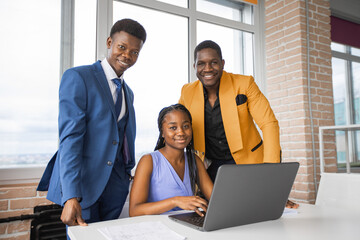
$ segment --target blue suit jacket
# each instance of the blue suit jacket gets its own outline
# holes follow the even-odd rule
[[[59,118],[59,135],[60,141],[59,150],[50,161],[38,186],[38,191],[48,191],[47,198],[53,202],[62,205],[69,199],[75,197],[82,197],[81,205],[83,209],[92,205],[99,198],[107,183],[113,167],[117,152],[118,144],[120,140],[115,113],[115,107],[108,83],[104,72],[99,61],[91,65],[72,68],[65,72],[60,83],[59,98],[60,113]],[[134,95],[131,89],[124,82],[123,87],[129,116],[125,131],[123,155],[127,160],[126,170],[128,174],[135,164],[135,158],[134,145],[136,130],[135,116],[133,104]]]

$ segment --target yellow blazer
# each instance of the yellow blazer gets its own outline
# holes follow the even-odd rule
[[[223,71],[219,88],[219,97],[222,117],[226,136],[232,156],[237,164],[268,163],[280,162],[281,158],[281,153],[278,121],[277,121],[268,101],[256,84],[252,76],[247,76],[229,73]],[[194,143],[194,147],[197,155],[203,160],[205,155],[204,109],[204,98],[203,85],[198,79],[197,81],[186,84],[182,87],[179,103],[183,104],[190,112],[192,116],[192,120]],[[263,141],[254,123],[254,120],[262,132]]]

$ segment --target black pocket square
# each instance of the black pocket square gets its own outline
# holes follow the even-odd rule
[[[247,100],[247,96],[243,94],[240,94],[236,96],[236,101],[237,105],[240,105],[246,102]]]

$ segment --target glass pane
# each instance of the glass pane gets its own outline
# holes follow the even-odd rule
[[[352,84],[354,103],[353,101],[354,111],[354,123],[359,124],[360,124],[360,63],[352,62]]]
[[[197,21],[197,44],[205,40],[211,40],[217,43],[221,48],[223,57],[225,61],[224,69],[229,72],[240,74],[249,75],[254,75],[253,46],[253,34],[229,28],[200,21]]]
[[[188,8],[188,0],[156,0],[158,1],[174,5],[181,7]]]
[[[336,58],[332,58],[333,84],[334,111],[335,117],[335,125],[343,125],[347,124],[346,115],[346,90],[345,86],[346,78],[346,61],[341,59]],[[336,131],[336,137],[337,159],[338,163],[346,163],[346,152],[345,139],[345,135],[343,131]]]
[[[74,43],[74,66],[87,65],[95,61],[96,45],[96,8],[97,0],[75,0],[75,20]]]
[[[346,50],[345,45],[333,42],[331,44],[331,50],[334,51],[345,53]]]
[[[133,67],[126,71],[124,76],[125,80],[133,90],[135,98],[135,105],[137,125],[136,145],[136,161],[144,154],[153,151],[158,137],[157,120],[158,114],[161,109],[166,106],[177,103],[180,97],[181,86],[188,82],[188,23],[187,18],[177,16],[128,4],[118,2],[114,2],[114,21],[124,18],[131,18],[137,21],[143,25],[147,32],[147,39],[141,51],[137,62]]]
[[[351,54],[356,56],[360,57],[360,49],[359,48],[351,47],[350,48]]]
[[[196,5],[198,11],[228,19],[237,21],[248,24],[253,24],[253,6],[249,4],[241,2],[228,0],[197,0]]]
[[[360,124],[360,63],[352,62],[352,80],[353,94],[354,122],[356,124]],[[356,131],[355,134],[356,158],[357,162],[360,162],[360,131]]]
[[[0,22],[5,23],[0,25],[0,51],[3,56],[0,60],[1,69],[0,74],[0,167],[39,165],[46,164],[57,148],[58,142],[57,124],[58,110],[58,100],[60,45],[60,22],[61,0],[38,0],[34,1],[20,0],[0,0]]]

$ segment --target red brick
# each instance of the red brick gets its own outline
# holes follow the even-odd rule
[[[31,214],[33,213],[33,209],[24,209],[22,210],[8,211],[4,212],[0,212],[0,218],[5,218],[18,216],[27,214]]]
[[[32,208],[39,205],[44,205],[51,204],[53,203],[44,198],[31,198],[27,199],[19,199],[11,200],[10,203],[10,209],[21,209]]]
[[[284,31],[278,31],[271,35],[266,37],[266,43],[269,43],[283,38],[285,34]]]
[[[0,236],[5,234],[7,229],[8,223],[1,223],[0,226]]]
[[[266,12],[270,12],[270,13],[278,11],[278,9],[280,9],[284,6],[284,2],[283,1],[279,1],[272,5],[267,7],[266,10]]]
[[[315,184],[303,183],[298,183],[293,185],[295,185],[295,190],[302,191],[313,191],[315,190],[314,185]]]
[[[302,4],[298,1],[293,1],[293,2],[286,4],[286,6],[281,9],[278,10],[279,14],[285,14],[295,10],[299,9],[301,5],[299,4]]]
[[[20,234],[16,234],[15,236],[10,236],[5,239],[8,240],[29,240],[30,238],[30,232],[24,232]]]
[[[332,68],[330,67],[323,66],[319,66],[319,71],[318,72],[327,74],[331,75],[332,73]]]
[[[34,186],[35,187],[30,186],[30,187],[23,186],[21,187],[11,187],[13,188],[7,187],[3,188],[5,187],[0,188],[0,199],[9,199],[16,198],[31,197],[35,197],[36,195],[36,187]]]
[[[30,231],[31,224],[31,220],[28,220],[24,221],[17,221],[9,223],[7,231],[8,234],[17,233],[21,232]]]
[[[331,12],[329,8],[328,7],[324,7],[320,5],[317,5],[317,12],[320,14],[322,14],[326,16],[330,16],[331,14]]]
[[[285,65],[285,61],[283,60],[281,61],[274,61],[273,63],[269,64],[268,65],[269,68],[277,68],[281,67]]]
[[[266,14],[265,18],[265,22],[268,22],[272,20],[273,19],[277,18],[278,17],[278,13],[277,12],[274,12]]]
[[[265,3],[265,7],[268,8],[272,6],[273,5],[279,1],[277,0],[266,0]]]
[[[1,200],[0,203],[0,211],[5,210],[9,209],[8,208],[8,200]]]
[[[291,56],[291,57],[286,58],[286,64],[287,66],[291,66],[291,64],[297,64],[303,60],[303,56],[301,55],[288,55]]]
[[[265,24],[266,29],[271,28],[271,27],[276,26],[280,24],[284,23],[284,18],[283,16],[280,16],[273,18],[270,20],[269,18]]]
[[[330,34],[331,26],[329,23],[319,22],[318,23],[318,28],[317,28],[319,31],[322,30],[324,34],[325,33]]]

